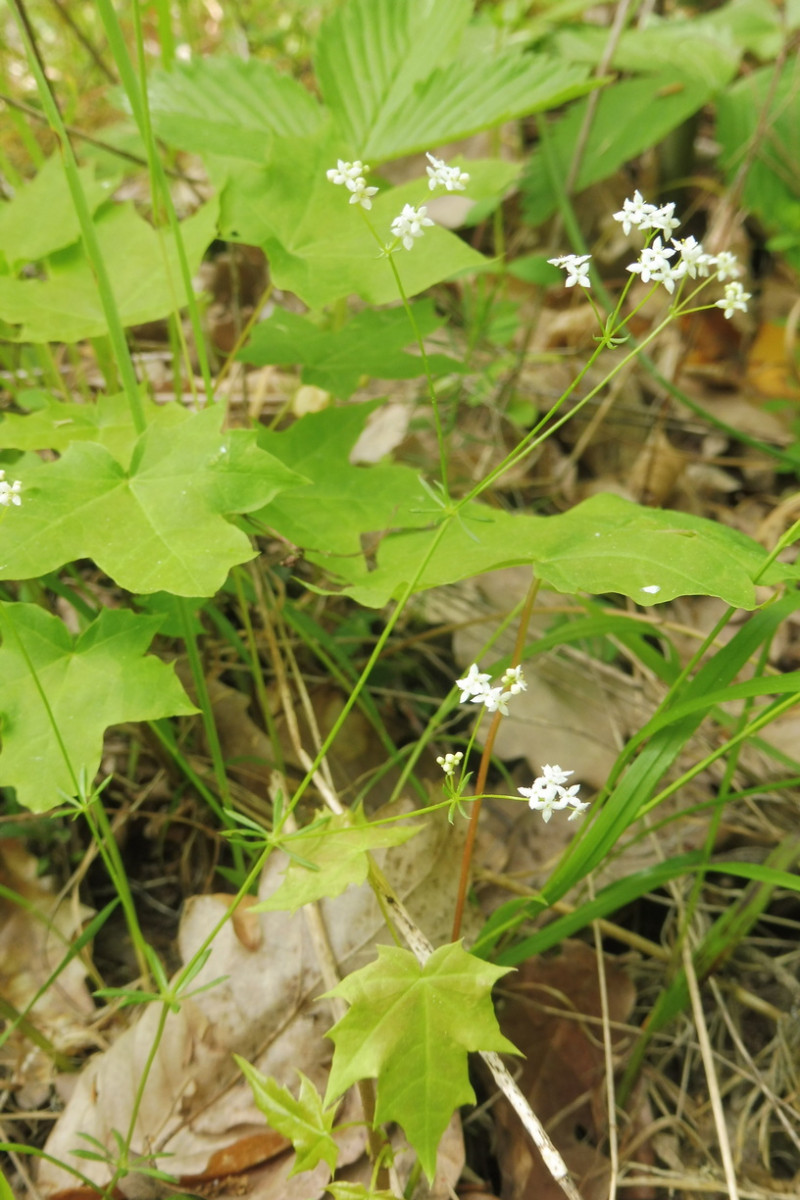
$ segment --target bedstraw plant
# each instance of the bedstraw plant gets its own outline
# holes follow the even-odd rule
[[[740,676],[799,605],[796,566],[783,561],[794,527],[767,550],[731,527],[601,494],[552,517],[510,512],[486,502],[489,490],[583,409],[676,320],[715,307],[730,321],[752,301],[735,257],[682,235],[676,203],[650,204],[637,190],[612,217],[632,243],[625,281],[611,304],[591,256],[580,247],[549,259],[598,316],[595,346],[565,391],[485,477],[460,494],[451,482],[449,441],[456,391],[440,385],[466,366],[430,348],[440,318],[421,294],[444,280],[492,273],[500,268],[436,222],[434,197],[455,193],[495,214],[520,170],[501,159],[440,158],[436,147],[590,93],[601,82],[584,68],[509,43],[489,53],[475,37],[467,0],[346,0],[323,23],[314,60],[320,97],[265,64],[211,56],[153,71],[146,64],[140,5],[132,6],[133,48],[129,49],[111,0],[96,5],[148,167],[152,192],[148,221],[77,159],[24,4],[11,0],[16,32],[61,157],[47,163],[45,183],[21,185],[0,230],[58,196],[64,208],[58,224],[1,243],[0,314],[12,345],[45,346],[93,340],[108,386],[88,403],[74,401],[68,387],[20,388],[0,427],[0,722],[0,781],[22,808],[83,818],[119,895],[141,970],[139,985],[113,990],[114,999],[173,1012],[196,987],[214,987],[214,931],[172,982],[144,937],[103,799],[102,740],[109,725],[145,721],[211,808],[231,847],[232,912],[254,888],[270,854],[287,854],[286,881],[268,903],[294,910],[357,883],[374,888],[398,941],[329,989],[343,1011],[330,1033],[335,1053],[325,1096],[303,1078],[297,1095],[238,1060],[270,1125],[294,1141],[299,1172],[324,1162],[336,1173],[336,1104],[352,1084],[364,1088],[375,1166],[372,1189],[396,1187],[381,1126],[398,1122],[428,1178],[434,1175],[438,1142],[455,1108],[474,1100],[466,1056],[481,1053],[568,1196],[578,1192],[497,1054],[515,1050],[501,1032],[492,1005],[492,986],[513,965],[655,887],[653,870],[632,874],[531,934],[528,922],[583,884],[642,818],[717,759],[733,767],[742,745],[795,702],[800,674]],[[516,613],[515,650],[503,660],[490,647],[453,685],[401,767],[403,789],[427,745],[439,751],[443,809],[468,827],[450,942],[434,947],[408,916],[371,854],[412,836],[407,824],[341,806],[322,767],[353,706],[370,703],[369,681],[413,595],[513,563],[530,567],[531,589]],[[242,658],[263,695],[262,669],[245,613],[264,534],[302,550],[321,587],[378,616],[378,636],[330,732],[306,754],[300,786],[273,794],[272,816],[255,820],[237,809],[203,673],[201,607],[209,614],[223,590],[240,600]],[[608,633],[640,652],[665,687],[662,702],[620,755],[604,790],[593,796],[581,785],[581,763],[550,764],[509,798],[531,808],[530,820],[574,822],[574,836],[542,892],[498,908],[471,947],[460,941],[476,834],[497,732],[543,648]],[[284,429],[232,423],[207,356],[191,274],[215,233],[266,250],[273,287],[296,293],[310,310],[303,316],[280,309],[240,337],[239,362],[301,364],[305,379],[346,401],[362,375],[422,378],[438,445],[439,465],[424,478],[405,465],[352,468],[346,459],[375,404],[335,404]],[[655,653],[632,612],[601,610],[590,598],[613,594],[647,610],[683,595],[714,595],[726,611],[685,666],[668,650]],[[195,390],[188,403],[155,404],[137,374],[124,330],[170,313],[178,374]],[[105,1194],[138,1173],[164,1180],[170,1164],[134,1141],[137,1115],[148,1080],[146,1070],[117,1143],[80,1151],[103,1175]],[[165,167],[163,145],[200,155],[212,186],[195,214],[179,221]],[[583,598],[585,615],[538,642],[527,626],[541,587]],[[686,769],[681,752],[702,721],[731,700],[745,703],[723,742]],[[183,756],[167,719],[200,714],[214,770],[201,779]],[[191,700],[170,663],[147,649],[164,628],[183,648],[192,676]],[[657,881],[704,873],[713,845],[661,864]],[[111,582],[120,603],[108,608],[81,585],[81,563],[89,558]],[[393,158],[424,151],[419,178],[390,187],[381,171]],[[788,859],[747,870],[765,885],[787,882]],[[634,340],[631,323],[655,295],[663,314]],[[302,829],[294,822],[311,788],[327,810]],[[685,974],[679,972],[648,1033],[670,1020]],[[441,731],[459,704],[468,735],[451,744]],[[76,623],[71,630],[53,609],[52,596],[67,600]],[[737,609],[752,613],[726,641],[718,637]],[[715,926],[691,953],[702,959],[721,935]],[[362,535],[382,532],[372,562],[362,553]],[[174,313],[189,310],[193,352]],[[77,1157],[64,1167],[85,1180]]]

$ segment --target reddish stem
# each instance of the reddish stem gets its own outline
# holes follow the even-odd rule
[[[471,862],[486,781],[494,743],[502,713],[498,710],[493,717],[487,736],[479,766],[475,787],[475,797],[470,815],[469,825],[463,851],[458,892],[456,902],[451,940],[455,942],[459,939],[469,881]],[[520,617],[520,621],[511,662],[512,667],[518,666],[521,660],[534,601],[540,585],[539,581],[535,577],[531,583]]]

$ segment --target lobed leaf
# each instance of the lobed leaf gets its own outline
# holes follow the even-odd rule
[[[225,519],[225,515],[258,509],[282,491],[305,481],[256,445],[256,431],[237,430],[219,433],[224,415],[220,408],[209,407],[166,429],[152,424],[137,441],[130,468],[123,467],[101,444],[74,441],[57,463],[23,462],[14,468],[23,485],[25,501],[0,528],[0,578],[34,578],[77,558],[89,557],[119,585],[133,592],[167,591],[184,596],[211,596],[223,585],[229,568],[256,555],[246,535]]]
[[[78,242],[80,238],[80,228],[60,155],[54,155],[46,161],[33,179],[19,187],[11,200],[0,205],[0,273],[16,273],[21,267]],[[110,198],[115,182],[114,178],[97,179],[93,167],[82,167],[78,173],[89,210],[93,213]]]
[[[104,730],[120,722],[150,720],[197,712],[175,675],[173,665],[144,654],[160,624],[159,618],[140,616],[126,610],[104,610],[83,633],[73,638],[61,620],[34,604],[0,603],[0,679],[0,730],[3,736],[0,757],[0,784],[16,788],[18,802],[31,811],[43,813],[61,801],[60,791],[73,796],[82,770],[92,780],[100,767]]]
[[[516,1053],[514,1046],[501,1034],[491,1000],[492,987],[506,972],[465,952],[460,943],[442,946],[421,966],[410,952],[391,946],[378,946],[378,960],[347,976],[330,994],[346,999],[351,1008],[329,1033],[336,1046],[325,1101],[330,1103],[361,1078],[377,1078],[375,1122],[396,1121],[402,1126],[429,1180],[434,1176],[438,1143],[455,1109],[475,1099],[468,1075],[467,1052],[491,1050]]]
[[[304,905],[328,897],[339,896],[349,885],[360,885],[366,882],[369,868],[369,855],[372,850],[400,845],[414,837],[422,826],[379,825],[371,827],[361,815],[348,813],[330,817],[310,830],[292,838],[285,843],[292,856],[279,886],[269,898],[253,906],[250,911],[288,911],[292,913]]]
[[[311,320],[287,310],[278,310],[268,319],[256,327],[247,346],[237,355],[240,360],[254,364],[301,365],[303,382],[316,385],[344,399],[350,397],[364,375],[384,379],[405,379],[418,377],[425,371],[419,354],[406,354],[405,349],[416,336],[405,309],[396,307],[385,311],[365,310],[352,317],[344,326],[334,329],[321,328]],[[426,300],[412,306],[420,337],[426,338],[441,325],[443,318],[436,315],[432,301]],[[428,367],[434,375],[466,371],[461,361],[440,354],[428,353]]]
[[[275,286],[297,293],[311,309],[320,309],[354,293],[375,306],[397,301],[397,284],[380,246],[391,241],[390,224],[407,202],[416,206],[426,202],[427,187],[422,180],[381,192],[374,200],[369,220],[377,235],[378,245],[366,224],[364,211],[348,203],[346,192],[327,181],[326,173],[342,150],[326,129],[317,138],[300,141],[275,139],[271,162],[262,168],[236,161],[216,163],[216,175],[229,174],[221,195],[221,237],[262,246],[268,258]],[[406,296],[412,296],[445,279],[486,268],[491,262],[442,227],[427,228],[422,244],[410,252],[400,249],[394,256]]]
[[[452,521],[415,587],[421,590],[515,564],[531,564],[545,583],[559,592],[622,593],[644,606],[661,603],[681,595],[712,595],[734,606],[751,609],[757,605],[753,580],[765,561],[765,553],[757,543],[737,531],[689,514],[645,508],[610,494],[598,494],[563,514],[545,517],[514,514],[474,504],[463,509],[461,522]],[[377,569],[357,576],[357,562],[336,564],[343,574],[350,567],[348,594],[367,606],[382,606],[414,579],[434,536],[430,531],[409,531],[388,536],[379,544]],[[758,581],[769,584],[800,576],[798,568],[775,562]]]
[[[320,1097],[311,1081],[300,1071],[300,1094],[296,1099],[288,1089],[278,1084],[276,1080],[265,1076],[240,1056],[233,1055],[251,1088],[256,1105],[265,1116],[270,1127],[291,1140],[297,1158],[288,1177],[314,1168],[321,1161],[326,1162],[332,1174],[336,1169],[339,1149],[331,1133],[336,1109],[325,1110]]]
[[[431,519],[432,503],[415,472],[406,466],[383,464],[370,467],[350,465],[348,456],[368,417],[379,401],[324,410],[304,417],[285,432],[258,430],[259,445],[307,481],[292,489],[291,496],[276,496],[269,504],[253,513],[253,518],[305,550],[311,560],[337,572],[344,563],[360,575],[365,569],[361,534],[384,531],[388,526],[426,525]]]
[[[95,217],[96,232],[122,322],[128,326],[161,318],[185,304],[176,248],[169,230],[156,231],[128,204],[106,205]],[[17,328],[14,340],[32,342],[62,341],[74,342],[106,333],[106,320],[92,269],[80,242],[51,254],[46,263],[47,279],[17,279],[0,277],[0,318]],[[181,232],[191,269],[195,269],[216,232],[217,204],[211,201],[181,223]]]
[[[58,401],[48,392],[32,389],[17,396],[17,404],[28,410],[25,414],[4,413],[0,419],[0,448],[12,448],[25,451],[51,449],[64,453],[72,442],[91,441],[105,447],[121,465],[128,467],[138,435],[134,427],[127,397],[122,393],[111,396],[98,396],[94,403],[79,403]],[[143,390],[141,400],[148,424],[168,428],[180,423],[189,415],[180,404],[155,404]]]

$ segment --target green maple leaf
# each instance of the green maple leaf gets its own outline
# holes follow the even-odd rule
[[[22,483],[25,502],[0,529],[0,578],[31,578],[47,573],[74,559],[89,557],[119,585],[133,592],[145,593],[163,590],[184,596],[211,596],[222,586],[230,568],[255,556],[248,536],[224,518],[226,514],[249,512],[264,505],[284,489],[306,481],[256,445],[255,430],[219,431],[224,415],[221,408],[211,407],[190,416],[172,428],[148,427],[135,444],[129,469],[116,460],[106,448],[93,442],[73,442],[56,463],[26,462],[14,469]]]
[[[111,396],[98,396],[94,403],[78,403],[59,401],[43,390],[31,389],[17,397],[17,403],[28,411],[24,414],[4,413],[0,422],[0,447],[27,450],[53,449],[63,454],[73,441],[90,441],[103,445],[117,461],[127,468],[138,436],[134,427],[127,397],[122,393]],[[155,404],[143,391],[141,401],[148,425],[155,424],[163,428],[176,426],[187,419],[190,414],[179,403]]]
[[[421,827],[388,825],[370,826],[364,819],[352,813],[333,816],[287,842],[294,857],[287,868],[283,881],[269,899],[258,904],[251,911],[294,911],[306,904],[328,897],[338,896],[351,884],[360,885],[366,881],[369,865],[369,852],[377,848],[400,845],[418,833]]]
[[[371,412],[378,406],[375,401],[308,414],[284,432],[258,431],[259,445],[309,482],[292,489],[291,498],[279,496],[254,515],[259,521],[279,531],[281,535],[309,552],[312,561],[321,561],[329,570],[338,568],[342,560],[336,556],[353,556],[360,575],[363,564],[361,533],[382,530],[388,526],[424,525],[431,521],[431,502],[413,469],[395,463],[354,467],[347,459]]]
[[[298,1098],[271,1078],[265,1076],[240,1056],[233,1055],[251,1088],[256,1105],[265,1116],[271,1128],[291,1140],[297,1158],[289,1176],[313,1169],[321,1161],[325,1161],[333,1174],[338,1160],[338,1147],[331,1134],[336,1106],[326,1110],[319,1095],[311,1081],[299,1071],[300,1089]]]
[[[16,788],[18,802],[32,811],[47,811],[60,801],[59,789],[69,795],[75,794],[75,781],[83,770],[91,780],[99,769],[105,728],[122,722],[148,720],[197,712],[175,675],[173,666],[145,653],[162,620],[158,617],[140,616],[126,610],[104,610],[83,633],[74,639],[61,620],[34,604],[0,604],[0,626],[3,642],[0,652],[0,731],[3,737],[0,758],[0,784]]]
[[[476,1099],[468,1078],[467,1052],[492,1050],[519,1053],[500,1031],[491,1001],[491,989],[505,971],[469,954],[457,943],[438,948],[422,967],[409,951],[390,946],[378,946],[378,960],[346,977],[329,995],[343,997],[352,1007],[328,1034],[336,1045],[325,1101],[328,1105],[360,1078],[377,1078],[376,1122],[397,1121],[403,1128],[429,1179],[434,1176],[438,1143],[455,1109]]]
[[[279,310],[255,328],[248,344],[237,356],[242,361],[259,365],[302,365],[302,382],[321,387],[344,399],[348,398],[357,387],[362,376],[384,379],[414,378],[423,374],[424,367],[420,356],[404,352],[414,340],[414,331],[403,308],[385,310],[365,310],[355,315],[342,328],[330,329],[321,328],[308,318],[285,310]],[[425,338],[442,324],[431,301],[419,301],[411,307],[421,336]],[[460,362],[443,354],[428,353],[428,367],[434,375],[466,371],[466,367]]]
[[[129,326],[159,319],[187,300],[182,290],[176,243],[169,230],[156,230],[128,204],[104,205],[94,219],[95,229],[123,325]],[[107,322],[92,268],[81,241],[52,253],[46,261],[47,279],[17,279],[0,277],[0,318],[18,327],[13,340],[38,342],[55,341],[75,342],[107,332]],[[181,223],[181,235],[192,272],[216,233],[217,202],[213,200]]]

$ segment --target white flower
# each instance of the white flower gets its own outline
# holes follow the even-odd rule
[[[591,255],[567,255],[548,260],[550,264],[567,271],[565,286],[570,287],[576,284],[586,288],[591,286],[588,274]]]
[[[477,664],[473,663],[470,667],[467,674],[464,678],[456,680],[456,686],[461,689],[460,703],[464,703],[469,699],[476,696],[481,696],[489,690],[490,675],[479,671]]]
[[[680,221],[674,217],[675,203],[671,202],[659,208],[655,208],[653,212],[649,215],[649,226],[642,225],[641,228],[649,228],[661,230],[668,236],[680,225]]]
[[[9,483],[5,481],[5,471],[0,469],[0,506],[21,505],[21,489],[22,485],[19,480]]]
[[[613,219],[622,223],[623,231],[626,236],[630,234],[631,228],[650,228],[650,219],[653,213],[657,212],[656,206],[646,203],[637,188],[632,199],[626,199],[623,203],[623,210],[613,214]]]
[[[453,753],[448,753],[443,756],[438,756],[436,759],[437,764],[443,769],[445,776],[450,777],[454,774],[455,769],[459,765],[463,758],[463,752],[457,752]]]
[[[683,239],[671,239],[673,245],[680,254],[681,258],[679,263],[675,270],[681,269],[681,274],[688,274],[691,278],[695,278],[699,275],[704,277],[708,275],[710,267],[713,263],[713,258],[705,253],[702,244],[697,242],[693,235]]]
[[[472,703],[483,703],[489,712],[494,712],[498,711],[503,715],[508,715],[507,702],[512,693],[501,686],[494,686],[482,694],[473,697]]]
[[[529,807],[534,811],[541,811],[543,820],[548,823],[554,811],[562,810],[567,807],[567,801],[556,786],[545,783],[541,780],[536,780],[531,788],[518,788],[519,793],[528,798]]]
[[[568,779],[575,771],[565,771],[558,765],[552,766],[546,765],[542,767],[542,778],[550,784],[559,785],[567,784]]]
[[[328,180],[337,185],[347,185],[351,190],[355,190],[354,186],[359,179],[367,174],[370,166],[365,166],[359,159],[352,163],[338,159],[336,168],[329,169],[326,173]]]
[[[578,800],[579,785],[564,786],[573,771],[565,771],[559,766],[546,765],[542,769],[542,775],[535,780],[530,788],[517,788],[519,794],[528,799],[529,807],[535,811],[541,811],[544,822],[548,822],[553,812],[570,807],[574,810],[569,819],[574,819],[589,807],[588,803]]]
[[[730,319],[735,311],[747,312],[747,303],[751,297],[751,293],[746,293],[740,282],[732,282],[726,285],[724,298],[717,301],[716,306],[724,309],[724,315],[726,319]]]
[[[735,279],[742,273],[736,255],[727,251],[722,251],[712,260],[716,270],[716,277],[721,282],[725,282],[726,279]]]
[[[372,206],[371,198],[380,190],[376,187],[367,187],[363,177],[359,177],[355,182],[355,186],[348,185],[351,191],[350,204],[359,204],[368,211]]]
[[[438,186],[444,186],[448,192],[456,190],[460,191],[464,190],[470,178],[469,174],[462,171],[456,166],[450,167],[442,160],[437,158],[429,153],[425,153],[431,165],[426,168],[429,179],[429,189],[433,190]]]
[[[508,691],[511,696],[527,690],[527,686],[523,674],[521,666],[507,668],[501,679],[501,683]]]
[[[588,802],[583,802],[579,800],[575,800],[570,803],[573,810],[568,819],[568,820],[573,821],[590,807]]]
[[[403,245],[407,250],[411,250],[414,244],[414,239],[423,236],[425,226],[431,226],[435,223],[427,216],[427,208],[423,205],[417,209],[406,203],[400,215],[393,220],[391,226],[391,231],[394,236],[401,239]]]
[[[670,292],[674,289],[674,271],[667,260],[677,252],[674,248],[667,248],[662,245],[661,237],[657,237],[651,246],[643,248],[638,262],[627,267],[629,271],[639,274],[643,282],[663,282]]]

